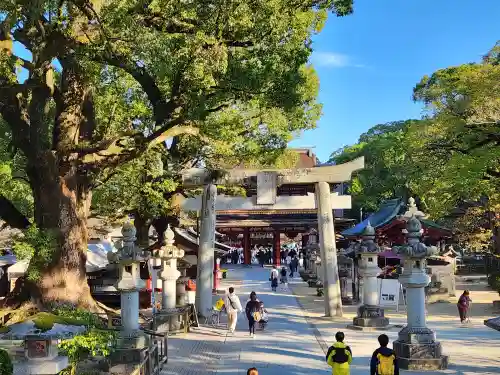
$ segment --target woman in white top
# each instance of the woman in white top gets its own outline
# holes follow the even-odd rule
[[[225,302],[226,311],[228,316],[228,332],[233,333],[236,327],[238,313],[242,311],[241,303],[239,298],[234,292],[234,288],[230,287],[228,291],[229,293],[226,295]]]

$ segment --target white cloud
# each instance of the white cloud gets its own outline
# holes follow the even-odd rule
[[[313,52],[311,59],[311,61],[314,65],[318,66],[335,68],[354,67],[360,68],[364,65],[354,63],[351,58],[347,55],[339,53],[331,52]]]

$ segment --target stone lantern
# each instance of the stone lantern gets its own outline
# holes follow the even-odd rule
[[[378,255],[380,248],[375,242],[375,230],[369,222],[362,233],[362,242],[354,245],[355,252],[358,257],[359,273],[362,278],[360,282],[363,292],[363,303],[358,310],[358,314],[353,320],[353,325],[357,327],[386,327],[389,323],[389,319],[384,316],[384,309],[380,307],[378,301],[379,295],[377,275],[379,274],[380,270],[378,266]]]
[[[177,268],[177,259],[184,257],[184,251],[174,246],[174,233],[170,227],[168,226],[164,236],[165,240],[165,245],[161,247],[158,254],[162,261],[162,267],[159,276],[162,281],[162,309],[170,309],[176,307],[176,294],[177,292],[176,283],[181,274]]]
[[[116,354],[121,356],[118,361],[122,363],[133,363],[140,359],[140,353],[148,344],[147,337],[140,331],[139,322],[139,291],[146,286],[145,281],[140,278],[140,263],[142,259],[140,255],[140,250],[135,246],[136,234],[136,230],[134,226],[130,221],[123,225],[122,232],[123,239],[121,248],[114,255],[109,257],[118,262],[119,272],[119,278],[115,286],[121,294],[121,330],[119,334],[117,345],[119,349]]]
[[[426,324],[425,295],[425,288],[430,282],[430,278],[426,272],[426,258],[438,253],[438,249],[434,246],[427,246],[421,242],[422,225],[416,216],[412,216],[407,222],[407,245],[394,247],[394,251],[402,256],[404,260],[404,270],[398,281],[406,288],[407,310],[407,325],[398,333],[398,339],[394,342],[393,347],[398,358],[400,368],[411,370],[430,370],[443,369],[447,368],[448,357],[442,355],[442,346],[436,339],[435,332],[428,328]]]

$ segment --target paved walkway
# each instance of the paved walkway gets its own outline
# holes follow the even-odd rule
[[[271,293],[268,280],[270,271],[256,266],[252,268],[229,268],[228,279],[224,280],[223,287],[234,285],[244,307],[251,291],[255,291],[270,313],[270,321],[265,331],[257,331],[255,339],[250,338],[248,332],[248,323],[244,314],[239,316],[236,333],[228,335],[224,329],[201,328],[184,337],[172,338],[169,345],[169,362],[162,371],[162,375],[186,374],[246,374],[246,370],[251,367],[257,367],[262,375],[277,375],[277,370],[281,373],[298,375],[307,374],[330,374],[331,371],[324,361],[324,353],[317,341],[314,328],[308,324],[296,299],[290,290],[281,290],[276,293]]]
[[[354,357],[351,375],[369,375],[369,360],[376,343],[377,333],[348,331],[345,327],[352,318],[354,307],[346,308],[346,317],[335,320],[328,320],[321,317],[321,301],[317,298],[305,295],[312,292],[299,278],[292,281],[289,288],[283,288],[276,293],[271,293],[268,280],[270,269],[254,268],[229,267],[228,278],[221,287],[234,286],[244,306],[251,291],[255,291],[264,303],[270,314],[269,324],[265,331],[259,331],[255,339],[249,338],[246,318],[242,315],[238,319],[237,332],[233,335],[227,335],[225,329],[201,328],[186,336],[171,338],[169,346],[169,362],[162,371],[162,375],[232,374],[244,374],[249,367],[257,367],[261,375],[278,375],[277,370],[284,374],[304,375],[309,374],[331,374],[331,369],[326,365],[324,352],[333,341],[335,332],[341,330],[346,333],[347,343],[353,347]],[[479,323],[470,328],[462,329],[453,324],[440,324],[438,328],[438,336],[450,358],[451,364],[450,369],[436,374],[468,375],[500,374],[500,363],[498,355],[500,351],[500,334],[483,326]],[[387,332],[392,341],[397,335],[398,329]],[[400,314],[393,323],[403,323],[402,318]],[[410,374],[421,374],[415,371]]]

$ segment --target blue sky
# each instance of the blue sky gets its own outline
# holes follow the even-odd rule
[[[314,147],[314,151],[323,163],[333,151],[345,145],[355,143],[360,135],[374,125],[391,121],[421,117],[422,106],[412,102],[412,89],[422,76],[441,68],[479,60],[500,38],[500,0],[355,0],[355,10],[353,15],[342,18],[330,17],[324,29],[314,40],[312,61],[320,78],[320,100],[323,104],[323,115],[316,129],[306,132],[290,145],[296,147]]]

